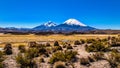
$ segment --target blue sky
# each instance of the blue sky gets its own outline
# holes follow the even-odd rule
[[[74,18],[77,19],[87,25],[98,28],[105,29],[120,29],[120,0],[0,0],[0,27],[26,27],[31,28],[39,25],[45,22],[50,21],[56,22],[58,24],[62,23],[66,20],[70,18]]]

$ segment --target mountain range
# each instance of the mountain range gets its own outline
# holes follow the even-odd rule
[[[48,21],[48,22],[35,27],[30,29],[26,28],[16,28],[12,27],[4,28],[0,28],[0,32],[8,31],[9,33],[9,31],[14,32],[53,32],[57,33],[60,32],[64,33],[75,32],[82,32],[87,31],[98,30],[96,28],[88,26],[75,19],[69,19],[67,20],[61,24],[58,25],[51,21]]]
[[[59,32],[63,32],[63,33],[67,32],[65,33],[69,32],[73,32],[74,31],[79,32],[88,31],[95,30],[97,29],[86,25],[75,19],[69,19],[64,22],[64,23],[57,25],[53,22],[50,21],[46,23],[39,26],[33,28],[33,30],[38,31],[44,31],[42,32],[46,31],[44,32],[48,31]]]

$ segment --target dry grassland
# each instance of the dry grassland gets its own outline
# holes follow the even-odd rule
[[[47,41],[51,42],[56,41],[68,40],[73,41],[83,39],[87,39],[94,38],[92,39],[98,38],[102,38],[100,39],[105,38],[109,36],[118,36],[116,35],[112,35],[98,34],[86,34],[80,35],[82,34],[68,35],[69,36],[63,35],[56,35],[58,34],[54,35],[32,35],[34,34],[28,35],[16,35],[4,34],[0,34],[0,46],[2,46],[6,43],[11,42],[9,43],[13,43],[14,46],[17,46],[19,44],[20,45],[21,44],[25,45],[28,43],[26,42],[35,41]]]

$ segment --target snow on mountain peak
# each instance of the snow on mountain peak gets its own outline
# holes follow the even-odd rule
[[[51,21],[49,21],[43,25],[45,25],[45,26],[49,27],[56,26],[56,24]]]
[[[64,24],[73,25],[86,26],[86,25],[82,23],[75,19],[68,19],[68,20],[64,22]]]

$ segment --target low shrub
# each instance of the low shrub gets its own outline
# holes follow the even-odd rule
[[[23,55],[19,53],[17,57],[16,55],[16,59],[17,63],[21,64],[21,68],[23,67],[24,68],[28,66],[29,62],[29,61],[26,56]]]
[[[12,50],[12,45],[9,43],[7,43],[4,48],[4,53],[7,55],[11,55],[13,53]]]
[[[106,58],[109,63],[110,63],[111,67],[112,68],[117,68],[119,66],[120,62],[120,53],[117,53],[111,52],[109,56],[107,57],[109,58]]]
[[[102,39],[101,38],[101,42],[108,42],[108,39],[106,38]]]
[[[86,41],[82,39],[80,39],[81,44],[84,44]]]
[[[120,46],[120,43],[115,43],[111,44],[112,47],[116,47]]]
[[[26,51],[25,45],[19,45],[18,48],[22,54],[23,53]]]
[[[35,42],[29,42],[28,45],[30,48],[35,47],[36,47],[37,43]]]
[[[73,47],[69,44],[68,43],[67,49],[73,49]]]
[[[10,43],[6,43],[8,44],[5,44],[4,50],[7,49],[12,49],[12,45]]]
[[[74,45],[80,45],[81,44],[80,41],[76,40],[74,43]]]
[[[40,55],[44,55],[45,57],[49,57],[49,53],[51,52],[44,47],[40,47],[42,48],[37,48],[38,52]]]
[[[47,46],[44,44],[37,44],[35,48],[40,49],[41,48],[45,48]]]
[[[87,39],[86,42],[86,43],[90,44],[88,43],[93,43],[97,40],[93,39]]]
[[[64,58],[64,53],[62,52],[57,52],[53,54],[49,61],[52,65],[53,64],[58,61],[66,61],[65,56]]]
[[[104,53],[100,52],[96,52],[96,53],[91,56],[94,58],[95,61],[106,59],[104,57]]]
[[[49,62],[52,64],[58,61],[64,61],[62,62],[70,61],[75,58],[75,57],[77,53],[76,51],[64,51],[66,52],[57,51],[59,52],[55,52],[50,59]]]
[[[39,56],[39,52],[38,49],[34,48],[30,48],[26,51],[25,56],[26,54],[27,58],[32,59]]]
[[[66,48],[67,46],[67,44],[63,45],[63,48]]]
[[[110,51],[109,47],[107,45],[107,48],[104,44],[103,46],[103,43],[99,42],[94,42],[96,43],[92,43],[92,44],[88,46],[89,45],[85,46],[87,52],[105,52]]]
[[[62,50],[62,47],[60,46],[55,46],[55,49],[58,50]]]
[[[61,50],[62,50],[62,47],[60,46],[54,46],[53,51],[54,52]]]
[[[41,55],[46,53],[48,51],[44,48],[46,47],[40,47],[42,48],[38,48],[39,52]]]
[[[7,55],[11,55],[13,53],[12,50],[13,49],[7,49],[3,52]]]
[[[75,51],[69,50],[71,51],[67,50],[69,51],[65,51],[64,56],[65,54],[66,61],[73,61],[73,59],[75,63],[76,60],[76,55],[78,54],[77,51]]]
[[[81,65],[85,65],[89,66],[91,61],[92,62],[93,62],[104,59],[103,56],[104,58],[104,54],[100,52],[93,54],[92,55],[87,57],[88,58],[80,58],[80,63]]]
[[[54,46],[59,46],[59,45],[58,41],[55,41],[54,44]]]
[[[36,67],[36,63],[33,59],[29,59],[28,56],[24,55],[19,53],[17,57],[16,55],[16,60],[19,65],[20,63],[20,68],[36,68],[37,66]]]

